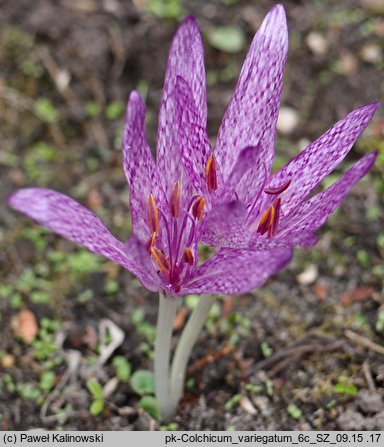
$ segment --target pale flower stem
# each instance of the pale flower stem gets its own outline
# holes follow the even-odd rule
[[[196,307],[192,313],[183,331],[177,346],[173,359],[170,378],[170,413],[173,415],[182,396],[183,392],[186,370],[187,364],[193,347],[207,319],[210,310],[214,301],[214,297],[209,295],[201,296]]]
[[[169,368],[170,364],[171,341],[173,325],[177,307],[179,300],[174,298],[165,296],[161,293],[159,295],[159,310],[157,322],[157,326],[155,344],[155,351],[154,366],[155,380],[156,396],[160,409],[163,420],[167,421],[172,417],[173,411],[170,396]]]

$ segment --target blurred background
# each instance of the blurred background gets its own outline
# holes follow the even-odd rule
[[[122,241],[130,234],[129,195],[121,164],[120,140],[125,105],[131,89],[140,91],[148,107],[147,134],[153,149],[155,144],[157,114],[170,42],[179,22],[189,13],[197,18],[203,35],[208,86],[209,134],[213,140],[233,90],[248,47],[265,14],[275,3],[271,1],[223,0],[66,0],[56,1],[0,0],[0,241],[0,429],[62,428],[66,429],[145,430],[159,427],[150,374],[158,297],[144,289],[130,273],[55,236],[7,207],[3,198],[17,188],[35,185],[65,192],[95,211]],[[291,265],[261,289],[242,297],[220,297],[192,358],[185,396],[174,422],[165,428],[191,430],[318,429],[381,429],[384,425],[383,385],[384,381],[384,262],[383,198],[384,194],[384,114],[382,105],[342,167],[325,181],[323,187],[335,181],[348,164],[374,149],[379,149],[378,161],[370,174],[355,189],[322,230],[320,243],[312,250],[298,250]],[[281,166],[339,119],[358,106],[384,97],[384,3],[380,0],[283,1],[288,17],[290,44],[278,130],[276,167]],[[174,327],[177,334],[197,300],[191,296],[180,310]],[[125,338],[111,355],[103,357],[106,345],[119,339],[118,334]]]

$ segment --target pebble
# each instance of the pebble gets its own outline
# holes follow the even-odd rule
[[[267,417],[271,415],[273,411],[273,409],[268,398],[264,396],[255,396],[251,399],[255,405],[260,411],[262,415]]]
[[[9,354],[5,354],[1,359],[1,365],[4,369],[8,369],[15,365],[15,357]]]
[[[294,109],[283,105],[280,109],[277,124],[277,129],[281,134],[286,135],[290,135],[294,130],[297,126],[299,121],[299,116],[298,112]]]
[[[248,397],[244,396],[242,396],[240,400],[240,406],[243,410],[249,414],[254,415],[258,414],[257,413],[257,411]]]
[[[340,415],[337,421],[338,425],[341,430],[361,430],[364,424],[364,418],[361,413],[351,409],[348,409]]]
[[[307,45],[312,52],[316,55],[323,55],[327,53],[329,46],[328,42],[325,37],[321,34],[317,32],[310,32],[307,37],[306,40]]]
[[[382,52],[380,46],[375,44],[367,44],[362,47],[360,54],[363,61],[373,64],[375,64],[381,61],[382,57]]]
[[[358,66],[359,66],[357,58],[352,53],[348,51],[344,51],[341,55],[339,61],[339,69],[341,73],[342,74],[348,77],[348,76],[352,76],[356,74],[358,70]]]
[[[378,392],[372,391],[366,389],[360,391],[357,396],[357,404],[361,410],[365,413],[377,413],[384,410],[384,404],[383,400],[381,396]]]
[[[311,264],[307,266],[307,267],[303,272],[298,275],[297,276],[297,281],[302,285],[308,285],[314,283],[318,276],[318,268],[315,264]]]

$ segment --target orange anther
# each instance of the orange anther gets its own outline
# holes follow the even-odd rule
[[[153,232],[150,236],[148,240],[146,241],[145,246],[150,253],[150,249],[155,246],[156,242],[156,232]]]
[[[156,201],[152,193],[148,196],[147,203],[147,221],[150,232],[153,233],[159,234],[159,212],[156,203]]]
[[[206,201],[205,201],[204,197],[200,196],[197,196],[197,197],[193,204],[191,209],[192,213],[193,216],[200,221],[202,220],[204,213],[204,209]]]
[[[276,234],[280,216],[281,200],[280,198],[277,198],[269,208],[265,211],[260,220],[257,230],[257,232],[262,235],[268,232],[268,237],[271,238]]]
[[[216,162],[213,153],[208,159],[205,170],[206,180],[208,190],[209,194],[217,189],[217,179]]]
[[[257,229],[257,232],[261,234],[262,235],[268,231],[270,225],[272,212],[272,207],[269,207],[264,213],[261,218]]]
[[[272,238],[276,233],[279,221],[281,204],[281,198],[277,198],[274,202],[272,206],[273,212],[273,214],[270,226],[268,229],[268,234],[269,238]]]
[[[179,218],[180,214],[180,206],[181,188],[181,184],[179,180],[178,180],[173,185],[170,197],[170,207],[172,216],[176,219]]]
[[[155,247],[150,247],[150,252],[153,258],[157,264],[160,270],[165,273],[169,273],[171,268],[171,265],[169,261],[163,252],[159,249]]]
[[[184,250],[183,258],[185,262],[186,262],[191,266],[195,265],[194,264],[194,256],[192,251],[189,247],[185,247]]]

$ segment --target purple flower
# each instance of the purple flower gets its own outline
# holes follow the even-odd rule
[[[175,98],[183,162],[186,174],[196,190],[205,193],[203,168],[210,154],[214,153],[217,170],[220,175],[212,209],[203,224],[201,240],[209,245],[242,249],[265,249],[281,247],[311,246],[318,241],[314,233],[340,204],[353,185],[365,175],[374,163],[377,153],[368,154],[356,163],[332,186],[308,200],[308,196],[344,158],[371,119],[378,105],[374,103],[358,108],[340,121],[281,169],[272,174],[271,170],[274,154],[275,130],[282,87],[282,78],[287,55],[288,39],[285,14],[282,5],[277,5],[266,17],[254,39],[245,61],[233,96],[223,118],[213,152],[203,132],[198,110],[192,98],[192,90],[184,79],[179,78],[176,85]]]
[[[272,88],[265,93],[263,110],[256,104],[249,103],[242,113],[252,115],[253,129],[242,119],[236,123],[241,113],[228,111],[217,141],[223,146],[232,145],[225,158],[223,150],[216,156],[210,147],[206,131],[207,110],[204,61],[204,54],[198,26],[192,17],[186,18],[177,32],[172,44],[169,56],[159,114],[156,163],[145,138],[145,107],[138,93],[132,92],[128,102],[125,127],[123,133],[123,151],[124,169],[130,188],[130,204],[133,234],[126,243],[120,242],[107,229],[97,216],[74,200],[58,192],[39,188],[28,188],[17,191],[8,198],[9,204],[58,234],[121,265],[135,274],[145,287],[154,291],[163,291],[169,295],[178,296],[190,293],[212,293],[227,294],[244,292],[256,288],[291,260],[292,252],[290,248],[276,248],[265,250],[244,248],[221,248],[208,260],[199,266],[198,259],[198,244],[204,236],[205,221],[218,210],[222,211],[225,201],[221,192],[225,173],[237,160],[240,147],[254,143],[255,138],[273,151],[273,134],[280,95],[282,71],[285,62],[286,46],[284,34],[272,36],[272,31],[285,24],[283,7],[277,7],[268,15],[254,40],[232,103],[242,106],[239,94],[244,87],[244,73],[250,70],[258,74],[249,79],[249,97],[258,98],[258,81],[275,73],[270,81]],[[229,238],[233,230],[229,222],[227,232]],[[234,128],[240,136],[232,140]],[[264,59],[265,69],[257,68]]]
[[[270,174],[274,153],[275,130],[282,87],[282,80],[288,47],[287,25],[283,7],[279,4],[267,15],[253,41],[245,61],[232,99],[225,113],[214,148],[210,144],[206,132],[207,104],[202,42],[196,22],[192,17],[186,18],[177,31],[170,50],[159,114],[156,162],[145,138],[145,107],[138,93],[132,92],[128,102],[123,139],[124,170],[129,184],[133,235],[126,243],[119,242],[94,214],[72,199],[54,191],[36,188],[21,189],[9,197],[9,204],[59,234],[122,265],[136,275],[146,288],[154,291],[162,290],[173,297],[191,293],[240,293],[256,288],[291,259],[293,245],[312,245],[315,240],[313,233],[337,207],[349,190],[372,167],[376,154],[369,154],[350,168],[341,179],[329,188],[308,200],[307,196],[344,157],[371,118],[377,106],[373,104],[357,109],[337,124],[284,167],[274,174]],[[200,242],[213,246],[217,252],[208,260],[199,266],[197,249]]]

